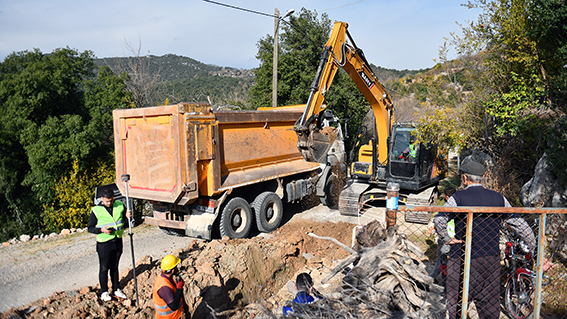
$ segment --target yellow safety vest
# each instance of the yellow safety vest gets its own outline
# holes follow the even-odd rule
[[[124,217],[123,217],[125,209],[123,203],[120,201],[114,201],[113,206],[112,212],[112,216],[110,215],[105,206],[96,206],[91,209],[97,218],[97,223],[96,227],[101,229],[107,226],[116,229],[113,233],[109,234],[103,233],[97,234],[97,242],[106,242],[115,238],[115,237],[120,238],[122,237],[124,230]]]
[[[410,144],[409,147],[409,154],[410,158],[416,158],[417,152],[417,146],[413,144]]]

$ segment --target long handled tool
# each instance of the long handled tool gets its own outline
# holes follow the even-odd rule
[[[134,288],[136,296],[136,307],[139,308],[139,302],[137,284],[136,271],[136,267],[134,253],[133,235],[132,230],[132,217],[130,217],[129,219],[128,217],[129,227],[129,232],[131,247],[132,262],[133,266]],[[131,210],[130,206],[130,202],[128,192],[128,182],[130,178],[130,175],[126,174],[125,174],[121,176],[122,181],[125,183],[126,199],[127,205],[126,203],[127,209],[127,210]]]

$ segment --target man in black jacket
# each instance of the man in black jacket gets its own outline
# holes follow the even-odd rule
[[[474,214],[472,230],[471,261],[470,267],[469,300],[474,300],[480,319],[498,319],[500,312],[500,263],[499,234],[501,222],[504,221],[516,230],[533,253],[536,245],[534,233],[527,223],[517,214],[481,214]],[[461,268],[464,249],[463,244],[465,236],[467,214],[461,213],[440,213],[434,219],[435,229],[443,242],[451,246],[447,263],[447,279],[446,283],[447,305],[450,319],[457,318],[460,305],[459,290],[462,272]],[[462,185],[465,189],[457,192],[449,198],[445,206],[453,207],[460,206],[474,206],[511,207],[506,198],[497,192],[486,189],[481,185],[485,169],[481,163],[474,161],[469,161],[461,167],[461,177]],[[455,238],[450,238],[447,232],[447,221],[455,217]]]

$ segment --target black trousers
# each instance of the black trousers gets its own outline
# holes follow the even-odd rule
[[[469,302],[474,300],[480,319],[498,319],[500,314],[500,260],[499,256],[485,256],[471,259],[469,291]],[[461,271],[462,263],[460,258],[449,258],[447,265],[447,279],[446,283],[447,301],[447,306],[450,319],[456,318],[461,309],[461,288],[462,280]]]
[[[97,242],[97,251],[99,259],[99,281],[101,288],[101,293],[108,292],[108,277],[110,272],[111,283],[113,292],[119,289],[119,271],[118,269],[120,258],[123,252],[123,243],[122,238],[115,238],[107,242]]]

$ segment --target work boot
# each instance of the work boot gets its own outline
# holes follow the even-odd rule
[[[119,298],[126,299],[127,299],[127,296],[120,290],[122,289],[117,289],[114,293],[115,296]]]
[[[109,293],[108,292],[104,292],[100,295],[102,296],[100,297],[102,301],[110,301],[112,299]]]

